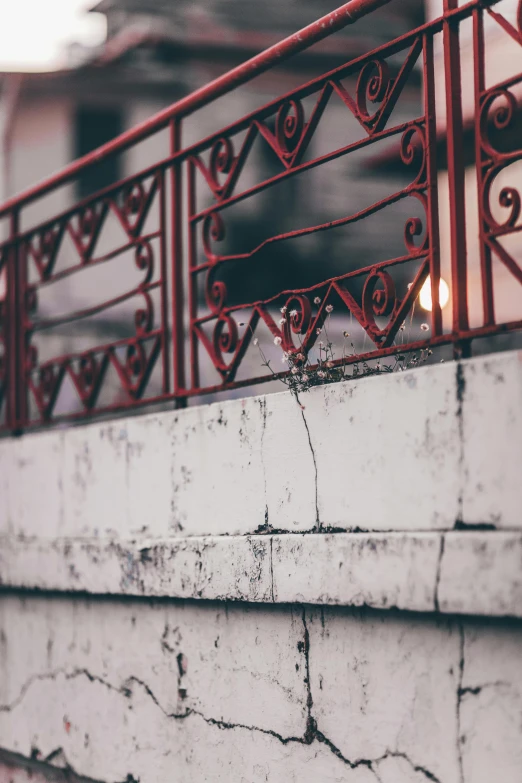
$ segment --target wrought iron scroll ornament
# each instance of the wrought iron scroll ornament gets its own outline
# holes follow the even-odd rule
[[[342,275],[331,281],[321,298],[321,306],[314,316],[310,297],[316,299],[317,289],[293,295],[282,306],[294,316],[278,325],[272,314],[274,299],[253,304],[253,315],[241,337],[233,308],[228,307],[226,284],[217,278],[222,265],[233,259],[250,260],[260,248],[235,257],[219,254],[218,247],[227,238],[223,210],[209,208],[201,221],[201,237],[205,260],[201,269],[206,268],[205,298],[210,314],[215,319],[212,341],[208,339],[193,313],[196,339],[205,346],[216,369],[226,383],[233,382],[242,356],[246,353],[259,322],[263,322],[286,354],[307,354],[314,346],[325,319],[331,296],[340,298],[377,347],[389,347],[428,274],[429,266],[426,259],[430,251],[430,240],[425,219],[410,217],[405,224],[404,239],[408,258],[425,258],[420,270],[405,298],[398,298],[391,273],[382,268],[368,268],[361,302],[349,290],[348,280]],[[275,107],[275,133],[256,118],[252,120],[240,155],[235,157],[232,139],[221,137],[211,146],[209,169],[204,164],[201,156],[192,156],[191,163],[201,172],[213,195],[217,207],[225,201],[233,199],[232,178],[237,181],[241,168],[246,162],[245,147],[251,148],[251,135],[259,133],[277,154],[286,169],[291,169],[304,142],[309,143],[313,134],[309,129],[317,127],[317,114],[323,112],[328,99],[336,92],[329,81],[327,90],[323,89],[307,123],[301,102],[297,99],[286,100]],[[389,101],[398,99],[398,79],[392,79],[385,60],[371,60],[363,66],[357,81],[356,100],[352,100],[343,87],[343,102],[362,123],[369,134],[390,110]],[[401,137],[400,152],[403,163],[412,170],[412,181],[405,189],[369,209],[367,213],[377,212],[396,200],[411,197],[421,204],[424,214],[428,213],[425,118],[408,124]],[[421,52],[416,40],[400,73],[410,72]],[[372,115],[367,111],[368,101],[381,105]],[[378,327],[376,318],[388,317],[388,325]],[[287,235],[275,236],[268,241],[286,241]],[[299,345],[293,344],[292,333],[301,335]],[[219,175],[224,175],[228,178],[220,185]],[[285,302],[283,291],[279,304]]]
[[[509,235],[521,230],[522,201],[520,187],[514,183],[504,185],[508,172],[514,177],[518,173],[515,164],[522,160],[522,107],[518,98],[522,85],[522,74],[517,75],[501,84],[486,88],[484,20],[483,15],[476,12],[474,18],[475,68],[478,87],[477,104],[477,170],[479,193],[481,254],[484,325],[495,329],[496,321],[495,303],[494,264],[501,263],[518,283],[522,285],[522,267],[519,259],[515,258],[505,242]],[[505,30],[518,45],[522,46],[522,0],[519,0],[515,27],[491,6],[486,12]],[[502,139],[511,139],[509,144],[502,143]],[[502,183],[498,189],[496,183]]]
[[[163,242],[162,229],[148,237],[143,236],[143,228],[158,190],[162,188],[162,171],[154,174],[148,183],[138,179],[101,198],[93,200],[61,218],[30,233],[21,242],[26,266],[34,265],[40,284],[54,282],[87,266],[106,262],[105,257],[95,258],[98,241],[110,213],[114,214],[128,238],[128,244],[111,252],[111,258],[127,249],[133,250],[135,267],[143,274],[139,285],[131,291],[101,305],[100,311],[128,298],[139,297],[144,303],[136,309],[134,316],[135,337],[112,344],[39,363],[37,347],[30,340],[32,334],[41,327],[40,322],[31,320],[37,311],[37,284],[27,288],[25,307],[26,333],[25,363],[28,386],[42,420],[47,421],[53,417],[56,403],[65,378],[70,377],[85,413],[95,410],[109,366],[115,369],[123,391],[130,401],[138,402],[142,397],[164,343],[164,333],[154,328],[155,318],[154,305],[151,292],[163,285],[163,280],[155,281],[155,260],[151,240],[158,236]],[[65,235],[69,235],[77,255],[77,262],[56,271],[55,266]],[[125,353],[124,358],[120,354],[120,347]]]

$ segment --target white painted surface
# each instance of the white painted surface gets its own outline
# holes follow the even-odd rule
[[[163,541],[124,542],[95,539],[18,539],[11,537],[0,539],[0,585],[10,588],[127,596],[169,597],[185,599],[355,606],[450,614],[467,614],[502,617],[522,617],[522,535],[518,533],[453,532],[449,533],[322,534],[197,538]]]
[[[0,441],[0,473],[7,484],[0,505],[0,532],[43,537],[68,537],[153,538],[252,534],[261,531],[305,532],[311,530],[424,531],[453,529],[457,520],[473,525],[494,524],[497,529],[522,529],[522,482],[518,479],[522,450],[522,353],[511,352],[458,364],[450,363],[388,376],[375,377],[315,389],[303,397],[303,412],[289,392],[104,423],[34,434],[18,439]]]
[[[177,781],[240,781],[250,783],[290,781],[367,783],[486,782],[518,783],[522,759],[521,713],[521,628],[469,620],[457,622],[337,609],[274,608],[190,603],[120,602],[5,596],[0,606],[3,649],[0,703],[0,743],[28,757],[32,753],[42,760],[53,753],[57,764],[69,763],[78,772],[98,780]]]
[[[511,354],[511,361],[506,361],[502,354],[488,357],[478,362],[473,362],[466,368],[463,413],[463,438],[466,445],[464,464],[465,476],[463,498],[463,518],[471,524],[489,523],[499,527],[522,527],[522,498],[518,494],[521,490],[522,440],[522,352]]]
[[[520,783],[522,760],[522,525],[521,515],[522,353],[511,353],[318,389],[303,397],[304,411],[288,393],[35,434],[0,442],[0,745],[28,760],[13,772],[13,756],[0,757],[0,781],[49,780],[54,766],[71,765],[79,775],[101,781],[275,783],[282,781],[349,783]]]

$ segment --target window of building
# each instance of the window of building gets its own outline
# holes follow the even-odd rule
[[[75,158],[83,156],[117,136],[123,131],[123,119],[121,110],[117,109],[101,107],[79,107],[76,112],[75,123],[75,147],[74,152]],[[84,198],[120,179],[121,175],[121,156],[117,155],[85,170],[77,180],[77,193],[79,199]]]

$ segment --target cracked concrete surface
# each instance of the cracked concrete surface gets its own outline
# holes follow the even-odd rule
[[[0,583],[3,587],[131,596],[172,597],[190,599],[358,606],[426,612],[522,617],[522,537],[521,533],[452,531],[447,533],[386,533],[232,536],[140,541],[85,539],[31,539],[0,536]]]
[[[4,596],[0,609],[3,678],[0,695],[0,746],[34,761],[70,766],[79,775],[102,781],[188,781],[237,780],[253,783],[264,781],[348,781],[354,783],[402,783],[428,781],[439,783],[480,783],[492,780],[491,771],[501,769],[503,783],[518,783],[522,759],[522,726],[507,721],[522,710],[520,683],[522,627],[467,620],[460,623],[429,618],[338,609],[274,608],[176,602],[137,602]],[[499,742],[484,742],[485,724],[506,712]]]
[[[320,514],[319,507],[319,487],[318,489],[319,482],[317,461],[311,437],[310,431],[305,414],[305,406],[301,403],[296,394],[296,400],[299,405],[301,412],[301,414],[306,431],[309,445],[314,467],[315,480],[314,484],[315,488],[315,499],[316,521],[316,528],[318,532],[321,528]]]
[[[0,780],[12,782],[193,783],[224,781],[232,783],[427,783],[519,783],[522,766],[522,483],[519,476],[522,453],[522,353],[513,353],[316,389],[298,401],[283,394],[0,441],[0,755]]]
[[[343,531],[452,530],[456,524],[510,530],[521,529],[522,486],[516,470],[522,459],[522,419],[519,402],[522,391],[522,353],[512,352],[465,362],[421,368],[410,372],[319,387],[301,396],[302,410],[290,392],[104,423],[0,441],[0,474],[9,477],[0,498],[0,522],[3,532],[35,536],[44,528],[47,536],[120,537],[145,536],[149,538],[253,534],[263,528],[296,534],[316,529]]]

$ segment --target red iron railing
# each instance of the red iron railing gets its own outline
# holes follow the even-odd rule
[[[6,295],[0,303],[0,428],[13,433],[48,422],[78,418],[172,400],[182,407],[189,398],[251,385],[273,378],[271,373],[252,372],[251,354],[265,340],[264,353],[282,352],[295,367],[314,352],[333,308],[338,332],[358,335],[330,365],[368,363],[394,355],[452,346],[458,355],[468,355],[472,339],[522,330],[522,315],[505,321],[495,313],[494,269],[499,264],[510,273],[513,287],[522,284],[522,268],[508,241],[521,232],[521,196],[514,184],[502,185],[507,170],[522,159],[522,58],[510,62],[512,75],[493,86],[487,81],[487,22],[522,47],[522,0],[515,19],[504,15],[497,0],[441,0],[441,16],[293,90],[207,137],[184,145],[181,128],[186,117],[391,0],[352,0],[338,10],[210,84],[0,207],[0,219],[9,225],[9,236],[0,247],[0,273],[4,275]],[[265,238],[239,250],[226,244],[228,216],[240,206],[295,178],[396,139],[398,162],[410,174],[408,182],[354,212],[279,232],[267,230]],[[347,244],[345,269],[334,271],[319,256],[307,285],[277,286],[277,273],[267,296],[251,297],[255,279],[248,279],[249,302],[241,300],[241,285],[233,285],[245,266],[274,254],[283,244],[372,221],[401,202],[413,205],[403,231],[403,250],[384,259],[369,258],[354,266]],[[151,166],[42,221],[31,223],[31,208],[101,161],[124,151],[168,128],[171,153]],[[478,230],[481,315],[470,326],[468,236],[467,118],[463,116],[462,87],[466,79],[459,33],[464,24],[473,27],[469,68],[475,103],[472,120]],[[49,290],[69,280],[81,280],[88,269],[115,269],[111,278],[132,281],[117,264],[130,253],[136,280],[110,297],[99,291],[108,281],[95,285],[83,307],[64,312],[64,298],[51,297],[46,308],[39,309]],[[131,327],[74,352],[55,350],[67,345],[67,326],[134,302]],[[314,156],[313,141],[328,121],[328,107],[334,101],[359,129],[357,137],[344,137],[337,127],[330,149]],[[395,123],[395,112],[408,85],[416,81],[422,98],[420,113]],[[441,176],[448,183],[448,258],[440,250]],[[413,328],[416,303],[428,280],[431,285],[431,311],[418,334]],[[248,166],[260,144],[270,151],[272,171],[253,180]],[[446,324],[439,299],[442,263],[447,265],[451,296],[451,322]],[[118,226],[118,239],[110,247],[100,241],[109,221]],[[62,336],[46,343],[47,358],[39,358],[38,337],[55,330]],[[437,79],[445,84],[445,99],[437,95]],[[105,392],[111,375],[111,395]]]

